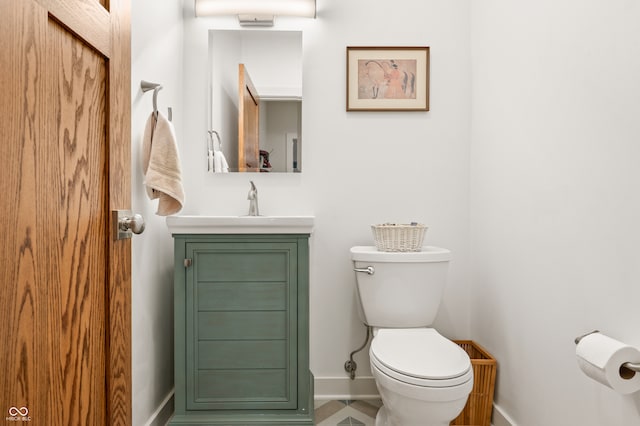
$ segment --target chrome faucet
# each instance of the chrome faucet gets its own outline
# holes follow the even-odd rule
[[[251,216],[259,216],[258,199],[258,192],[256,187],[253,181],[250,181],[251,187],[250,191],[249,191],[247,199],[250,200],[250,203],[248,215]]]

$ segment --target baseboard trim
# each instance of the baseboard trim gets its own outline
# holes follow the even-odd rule
[[[342,377],[318,377],[314,378],[315,400],[354,400],[379,399],[380,397],[373,377],[358,377],[353,380]],[[145,426],[165,426],[168,422],[174,412],[174,390],[172,389],[146,423]],[[493,409],[492,426],[518,426],[504,411],[500,406],[494,403]]]
[[[494,403],[493,409],[492,426],[517,426],[515,422],[507,415],[501,407]]]
[[[346,377],[316,377],[314,384],[316,400],[342,400],[349,399],[354,400],[379,399],[380,397],[373,377],[356,377],[353,381]]]
[[[167,395],[145,424],[145,426],[165,426],[168,422],[174,412],[174,390],[172,389]]]

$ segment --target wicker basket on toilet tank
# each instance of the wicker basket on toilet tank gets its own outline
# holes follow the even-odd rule
[[[394,224],[387,223],[383,224],[373,225],[371,227],[376,247],[378,251],[391,252],[412,252],[421,251],[422,244],[427,227],[422,224],[413,223],[409,224]]]

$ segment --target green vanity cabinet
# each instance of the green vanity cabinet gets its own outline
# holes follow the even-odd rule
[[[313,425],[313,378],[309,370],[308,303],[309,234],[174,234],[175,250],[175,337],[175,413],[169,425]]]

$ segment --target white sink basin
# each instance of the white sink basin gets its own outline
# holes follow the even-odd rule
[[[284,234],[310,234],[313,228],[314,216],[200,216],[196,215],[190,216],[167,216],[166,222],[169,229],[172,234]]]

